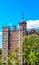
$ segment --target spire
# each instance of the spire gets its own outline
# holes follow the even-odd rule
[[[24,13],[22,11],[22,18],[19,24],[26,24],[26,21],[24,19]]]
[[[24,20],[24,13],[22,11],[22,20]]]

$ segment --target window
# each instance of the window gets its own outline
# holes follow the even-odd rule
[[[5,50],[3,54],[6,54],[6,50]]]
[[[6,46],[2,47],[5,49],[6,49]]]
[[[10,46],[10,50],[12,50],[12,46]]]
[[[20,42],[17,40],[16,43],[17,44]]]
[[[16,34],[18,34],[18,31],[16,31]]]
[[[10,41],[10,44],[12,44],[12,41]]]
[[[6,60],[6,57],[4,57],[4,60]]]
[[[8,33],[6,32],[5,30],[4,34]]]
[[[10,36],[10,40],[12,40],[13,39],[11,35]]]
[[[9,47],[12,48],[12,46]]]
[[[6,35],[5,34],[3,38],[6,39]]]
[[[6,39],[4,39],[3,43],[6,43]]]
[[[6,38],[2,39],[4,40],[5,43],[7,39]]]
[[[7,54],[7,52],[5,50],[3,53],[3,56],[6,56]]]
[[[6,55],[6,53],[3,53],[3,55]]]
[[[16,40],[17,39],[20,37],[16,36]]]
[[[22,31],[22,36],[25,35],[25,30]]]
[[[12,31],[9,33],[12,34]]]
[[[8,32],[4,32],[4,34],[3,39],[7,39],[6,35],[7,33]]]
[[[19,38],[18,33],[18,31],[16,31],[16,39],[18,39]]]

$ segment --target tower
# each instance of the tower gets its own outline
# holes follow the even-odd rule
[[[20,44],[19,42],[20,48],[20,65],[23,65],[24,59],[22,55],[23,48],[21,42],[22,37],[25,35],[26,35],[27,29],[27,24],[25,20],[24,19],[24,14],[22,12],[22,19],[20,23],[19,24],[19,33],[20,41],[19,39]]]
[[[25,20],[24,19],[24,13],[22,13],[22,19],[20,23],[19,24],[19,30],[21,30],[23,35],[26,35],[27,28],[27,24]]]
[[[16,52],[14,51],[16,51],[16,47],[18,46],[20,50],[19,51],[17,54],[18,58],[20,59],[20,63],[18,64],[23,65],[24,57],[23,59],[22,52],[23,48],[21,42],[22,37],[25,35],[26,35],[27,28],[27,24],[25,20],[24,19],[24,13],[22,13],[22,19],[19,24],[19,30],[16,29],[16,26],[14,26],[13,30],[9,30],[11,29],[8,27],[3,27],[2,30],[2,63],[6,63],[6,58],[7,60],[9,50],[12,51]]]
[[[9,27],[3,27],[2,30],[2,63],[5,64],[6,62],[6,60],[8,56],[9,44],[9,35],[10,37],[9,32]]]

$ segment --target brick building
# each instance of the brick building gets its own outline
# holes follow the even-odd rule
[[[32,29],[31,31],[27,31],[27,25],[26,21],[22,20],[19,24],[19,30],[16,29],[16,26],[13,27],[13,30],[10,30],[10,27],[2,27],[2,63],[6,63],[6,59],[8,56],[8,51],[10,50],[14,51],[13,50],[15,51],[16,45],[19,46],[20,50],[19,55],[20,60],[20,64],[22,65],[22,51],[21,38],[25,35],[27,35],[32,33],[36,33],[37,34],[36,30]],[[39,35],[39,30],[38,33]]]

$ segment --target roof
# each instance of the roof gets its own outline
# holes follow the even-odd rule
[[[26,21],[24,20],[20,20],[22,21],[18,24],[26,24]]]

